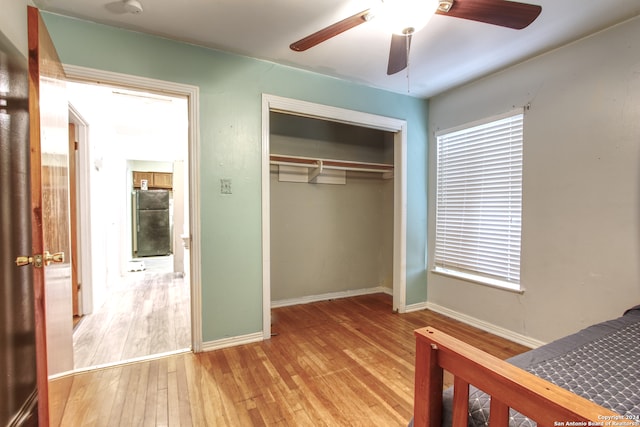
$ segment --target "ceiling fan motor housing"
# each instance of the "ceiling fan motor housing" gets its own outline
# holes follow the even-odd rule
[[[137,0],[125,0],[124,5],[125,10],[130,13],[135,14],[141,13],[143,11],[142,4]]]
[[[453,0],[440,0],[439,3],[438,10],[441,12],[448,12],[451,8],[453,5]]]

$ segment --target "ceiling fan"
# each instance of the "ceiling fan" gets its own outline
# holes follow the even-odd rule
[[[381,0],[381,6],[367,9],[324,28],[291,44],[290,48],[295,51],[304,51],[348,30],[376,18],[385,21],[384,26],[391,29],[392,35],[388,65],[387,74],[392,75],[408,67],[408,60],[411,38],[415,32],[424,27],[433,14],[454,17],[486,23],[514,29],[523,29],[533,22],[541,12],[541,6],[506,0]]]

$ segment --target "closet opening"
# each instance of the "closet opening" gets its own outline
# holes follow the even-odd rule
[[[271,336],[271,308],[373,293],[393,294],[393,311],[405,312],[406,270],[405,251],[406,145],[406,121],[272,96],[263,95],[263,330],[265,340]]]

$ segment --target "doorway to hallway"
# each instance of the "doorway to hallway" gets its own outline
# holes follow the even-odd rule
[[[85,169],[89,188],[88,197],[79,197],[78,210],[89,212],[90,223],[79,235],[78,240],[89,240],[90,257],[80,250],[78,268],[89,272],[89,280],[82,281],[79,295],[80,319],[74,330],[74,370],[118,363],[191,349],[191,288],[189,240],[189,150],[188,99],[184,96],[171,96],[150,91],[94,83],[68,82],[69,102],[81,124],[78,133],[85,132],[86,141],[78,141],[78,165],[80,170]],[[167,194],[167,221],[162,227],[166,230],[168,245],[162,254],[138,254],[136,194],[141,191],[161,191]],[[161,190],[148,181],[142,189],[134,177],[141,172],[164,177]]]

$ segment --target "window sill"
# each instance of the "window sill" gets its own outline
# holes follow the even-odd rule
[[[440,267],[434,267],[431,271],[434,273],[463,280],[469,282],[475,283],[486,286],[519,294],[523,294],[524,290],[521,285],[501,280],[461,272]]]

